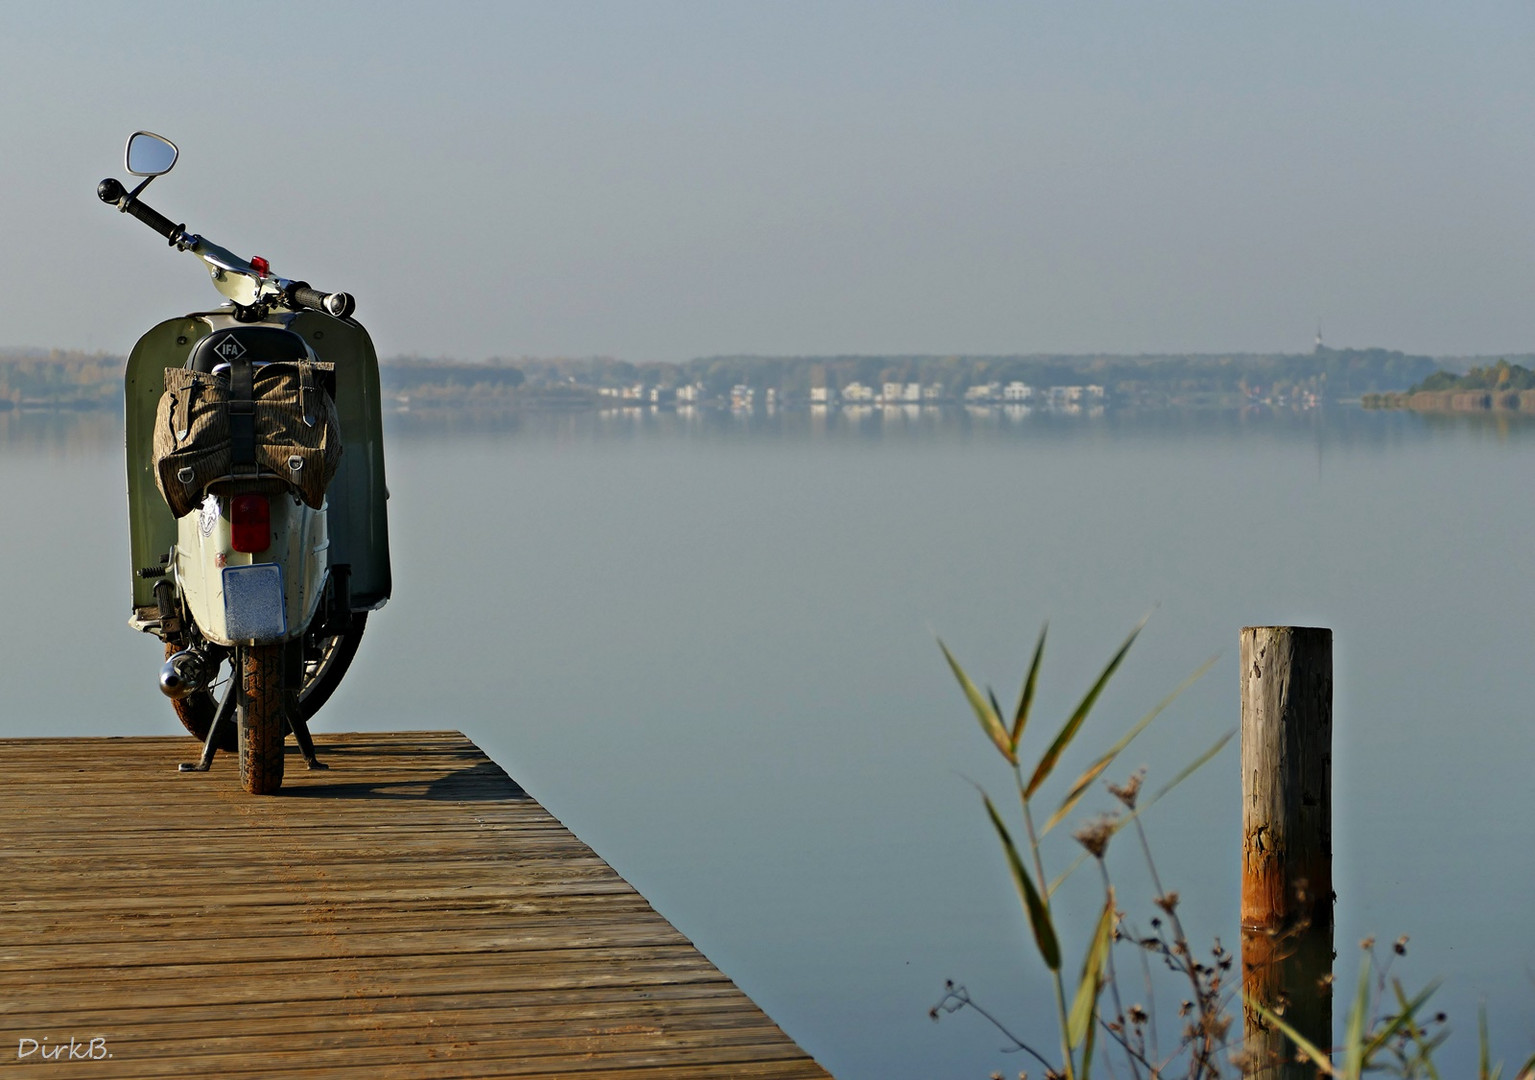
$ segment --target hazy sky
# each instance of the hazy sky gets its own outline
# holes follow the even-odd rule
[[[1535,7],[1528,3],[1094,3],[336,3],[38,4],[0,0],[0,145],[6,146],[0,344],[123,350],[152,322],[217,300],[197,263],[94,199],[96,181],[121,172],[123,140],[141,126],[179,141],[183,160],[144,197],[177,222],[323,288],[350,290],[383,355],[611,355],[639,361],[727,353],[1307,350],[1320,318],[1328,342],[1445,354],[1535,350]]]

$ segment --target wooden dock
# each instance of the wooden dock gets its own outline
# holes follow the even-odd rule
[[[459,732],[319,735],[326,772],[307,772],[291,746],[282,794],[258,798],[241,792],[231,756],[222,754],[208,774],[176,774],[176,763],[197,757],[191,738],[0,739],[0,1074],[75,1077],[247,1076],[408,1078],[577,1077],[587,1080],[823,1079],[827,1074],[620,877]]]

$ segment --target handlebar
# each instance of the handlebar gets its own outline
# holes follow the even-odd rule
[[[258,308],[279,298],[290,308],[306,308],[343,319],[348,318],[355,310],[355,300],[351,294],[342,292],[328,293],[313,288],[305,281],[290,282],[271,275],[265,260],[247,261],[201,237],[188,234],[184,224],[175,224],[141,201],[115,178],[107,178],[98,185],[97,194],[102,201],[136,218],[166,238],[170,243],[199,256],[213,271],[215,286],[238,305]]]
[[[343,292],[327,293],[312,288],[305,282],[294,282],[284,289],[285,298],[293,305],[318,311],[340,318],[346,318],[352,314],[355,309],[355,299],[351,294]]]
[[[119,181],[109,177],[98,185],[98,197],[104,202],[117,205],[121,210],[133,216],[166,238],[169,242],[174,243],[184,234],[184,225],[175,224],[141,201],[130,196]]]

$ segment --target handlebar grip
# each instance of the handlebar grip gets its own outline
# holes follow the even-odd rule
[[[141,201],[134,199],[127,204],[125,212],[136,218],[157,232],[166,237],[168,241],[174,242],[181,234],[183,229]]]
[[[173,223],[143,202],[129,195],[117,180],[110,178],[98,185],[98,197],[104,202],[117,205],[120,209],[141,221],[173,243],[183,234],[184,226]]]
[[[348,318],[355,310],[355,300],[350,294],[342,292],[328,293],[311,288],[306,282],[298,282],[289,287],[287,291],[289,300],[296,305],[329,314],[338,318]]]

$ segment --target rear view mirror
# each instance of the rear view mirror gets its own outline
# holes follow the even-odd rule
[[[128,140],[125,152],[125,166],[130,174],[146,177],[156,177],[170,171],[180,153],[175,144],[162,137],[146,131],[137,131]]]

